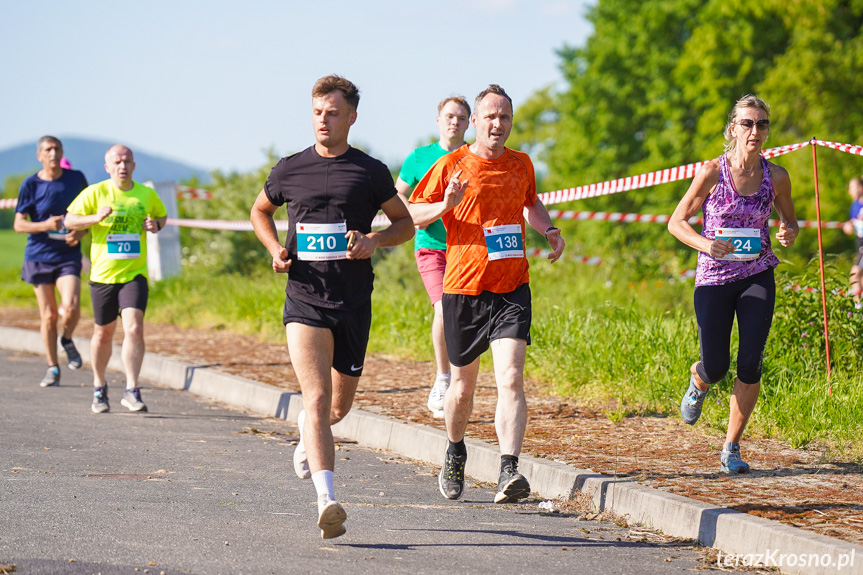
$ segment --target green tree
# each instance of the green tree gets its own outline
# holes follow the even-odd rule
[[[211,273],[236,272],[247,274],[266,266],[270,257],[253,232],[247,231],[229,231],[181,228],[181,238],[184,264],[205,266]],[[262,188],[272,167],[279,160],[274,151],[269,149],[266,163],[256,170],[246,173],[214,171],[211,175],[213,180],[205,187],[214,193],[212,200],[180,200],[180,216],[186,218],[236,221],[249,220],[251,207]],[[196,182],[192,181],[188,185],[195,186]]]
[[[741,0],[654,0],[599,0],[588,15],[595,31],[583,47],[565,46],[558,51],[567,88],[557,93],[544,88],[517,110],[514,137],[517,146],[531,151],[548,172],[542,187],[548,191],[628,176],[716,157],[722,153],[722,132],[733,102],[746,93],[757,93],[772,106],[773,129],[768,145],[782,145],[817,138],[859,144],[863,143],[863,33],[863,0],[763,0],[756,4]],[[819,148],[819,173],[822,195],[822,218],[845,219],[847,211],[847,180],[863,171],[863,158]],[[579,202],[565,208],[670,213],[690,183],[686,181]],[[815,219],[811,151],[803,150],[775,160],[792,174],[794,199],[800,218]],[[640,238],[662,243],[663,229],[645,226],[616,226],[610,233],[623,242]],[[835,231],[825,236],[829,249],[846,249],[850,242]],[[807,234],[804,246],[813,249],[814,234]],[[586,222],[577,225],[599,232]]]

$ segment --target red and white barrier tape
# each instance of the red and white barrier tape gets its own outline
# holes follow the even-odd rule
[[[238,221],[218,220],[186,219],[168,218],[166,224],[183,227],[195,228],[213,230],[240,231],[254,231],[251,222],[247,220]],[[277,231],[288,231],[288,222],[284,220],[278,220],[275,222]]]
[[[815,144],[848,153],[863,156],[863,146],[839,143],[820,140],[815,140]]]
[[[16,207],[18,200],[17,198],[9,198],[7,199],[0,199],[0,209],[13,209]]]
[[[213,194],[210,190],[188,187],[190,186],[176,185],[175,189],[177,193],[176,195],[178,199],[204,199],[208,200],[213,198]]]
[[[613,194],[691,178],[705,162],[702,161],[686,165],[619,179],[540,194],[540,198],[546,206],[576,200]],[[773,158],[797,150],[811,143],[803,142],[764,150],[761,154],[766,158]]]
[[[563,258],[587,265],[598,266],[602,264],[602,259],[599,257],[592,257],[580,255],[570,255],[564,254]],[[524,251],[527,257],[539,257],[546,258],[551,252],[550,250],[542,248],[529,248]]]
[[[632,223],[630,222],[642,222],[667,224],[670,219],[670,215],[662,215],[627,213],[610,213],[604,212],[548,210],[550,217],[556,220],[576,220],[583,221],[587,220]],[[841,228],[845,222],[835,221],[823,222],[821,228]],[[805,228],[817,228],[817,221],[798,220],[799,226]],[[702,224],[704,220],[700,217],[693,217],[689,219],[689,224]],[[780,221],[776,219],[770,219],[767,224],[772,227],[779,227]]]

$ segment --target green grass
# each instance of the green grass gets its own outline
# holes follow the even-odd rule
[[[20,272],[23,259],[24,250],[27,240],[27,235],[17,233],[13,230],[9,229],[0,229],[0,270],[15,268]]]

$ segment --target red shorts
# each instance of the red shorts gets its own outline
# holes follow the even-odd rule
[[[441,301],[443,290],[443,283],[446,264],[446,250],[421,248],[414,252],[417,266],[426,290],[430,298],[432,306]]]

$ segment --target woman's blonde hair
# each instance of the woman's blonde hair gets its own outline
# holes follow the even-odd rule
[[[754,95],[748,94],[737,100],[729,116],[729,120],[725,127],[723,134],[726,142],[724,146],[724,153],[732,152],[736,147],[736,138],[732,135],[731,130],[737,119],[738,113],[741,109],[747,108],[762,109],[769,117],[770,113],[770,108],[768,104],[758,97]]]

